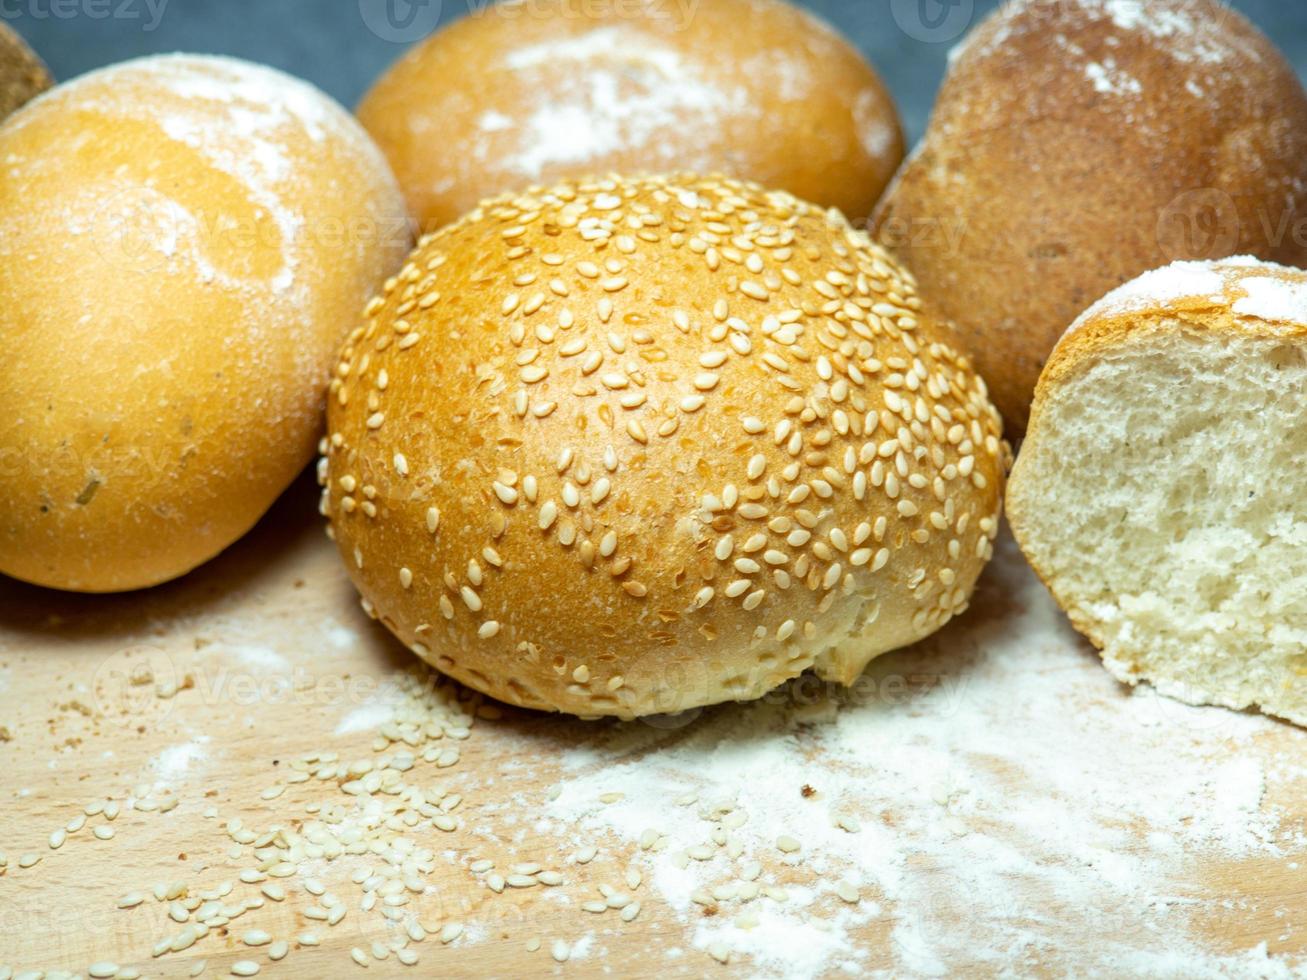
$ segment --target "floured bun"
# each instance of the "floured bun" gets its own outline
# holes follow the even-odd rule
[[[923,295],[956,326],[955,343],[973,357],[1010,429],[1023,429],[1040,368],[1067,325],[1102,294],[1151,269],[1182,259],[1215,259],[1244,253],[1291,265],[1307,265],[1307,95],[1290,64],[1247,19],[1217,0],[1015,0],[1003,3],[955,52],[925,137],[886,195],[877,217],[877,234],[917,276]]]
[[[0,21],[0,121],[52,85],[52,79],[46,67],[19,35]]]
[[[370,294],[401,264],[410,243],[403,199],[381,154],[349,114],[316,89],[276,71],[228,59],[174,55],[129,62],[67,83],[26,106],[0,126],[0,440],[0,572],[41,585],[94,593],[150,586],[180,575],[223,550],[251,527],[314,454],[331,360]]]
[[[853,47],[824,22],[780,0],[717,0],[685,6],[654,0],[513,0],[482,6],[413,49],[378,82],[359,107],[359,117],[387,153],[415,212],[428,230],[456,219],[486,197],[560,179],[611,173],[645,173],[687,169],[725,173],[785,190],[865,219],[904,156],[898,113],[880,78]]]
[[[1161,692],[1192,703],[1261,710],[1307,725],[1307,430],[1302,421],[1307,387],[1307,273],[1246,258],[1212,263],[1181,263],[1147,274],[1104,298],[1081,317],[1054,350],[1038,386],[1027,436],[1010,483],[1009,518],[1021,547],[1075,625],[1099,647],[1108,670],[1127,684],[1148,681]]]
[[[586,715],[636,716],[758,696],[806,669],[849,684],[873,657],[926,636],[964,609],[996,535],[1007,450],[981,380],[939,337],[908,276],[840,214],[730,179],[677,176],[566,184],[487,201],[464,219],[426,238],[344,346],[329,402],[329,451],[321,466],[324,511],[366,607],[426,661],[468,685],[514,704]]]

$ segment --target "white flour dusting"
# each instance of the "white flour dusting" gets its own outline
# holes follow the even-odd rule
[[[160,781],[169,782],[184,776],[197,764],[207,759],[208,755],[205,745],[210,739],[206,736],[200,736],[188,742],[173,745],[163,750],[151,759],[149,767]]]
[[[1006,536],[974,608],[1000,610],[988,621],[977,612],[908,653],[878,659],[850,693],[805,679],[761,703],[718,708],[683,726],[636,724],[600,728],[590,744],[563,753],[564,774],[539,828],[580,845],[614,838],[633,853],[649,884],[692,928],[694,946],[731,957],[759,976],[809,976],[835,970],[865,973],[872,947],[864,937],[880,935],[900,976],[1021,969],[1196,977],[1255,968],[1273,976],[1282,966],[1257,948],[1231,958],[1204,947],[1192,922],[1217,904],[1191,878],[1197,862],[1258,856],[1277,861],[1307,840],[1282,824],[1276,797],[1302,777],[1307,734],[1265,718],[1171,703],[1142,686],[1131,693],[1115,683],[1065,621]],[[1270,733],[1290,740],[1297,752],[1268,761],[1255,742]],[[764,897],[742,902],[739,887],[752,880]],[[784,854],[777,843],[788,835],[800,850]],[[768,900],[766,888],[783,888],[786,901]],[[836,890],[858,890],[854,904]]]
[[[1265,273],[1277,270],[1283,272],[1285,268],[1246,255],[1215,261],[1179,262],[1148,272],[1110,292],[1081,315],[1067,330],[1068,336],[1093,319],[1162,308],[1186,299],[1199,299],[1212,304],[1229,304],[1236,314],[1255,317],[1274,323],[1307,324],[1307,278],[1296,270],[1297,281],[1286,282]]]
[[[1124,35],[1144,36],[1158,42],[1156,48],[1178,64],[1191,66],[1194,71],[1213,71],[1237,55],[1260,60],[1257,51],[1229,29],[1224,22],[1229,15],[1213,9],[1205,0],[1008,0],[999,7],[986,29],[974,31],[950,52],[949,59],[954,62],[965,55],[984,57],[995,53],[1015,38],[1036,27],[1043,28],[1030,14],[1043,7],[1049,18],[1056,17],[1060,24],[1102,23],[1111,27],[1117,42]]]
[[[1245,296],[1235,302],[1233,308],[1236,313],[1255,317],[1272,322],[1307,324],[1307,277],[1291,283],[1268,277],[1248,277],[1240,280],[1239,286],[1246,292]]]
[[[1102,63],[1092,62],[1086,66],[1086,75],[1091,81],[1095,90],[1100,93],[1118,95],[1139,95],[1143,90],[1141,83],[1135,78],[1119,68],[1115,60],[1109,56]]]
[[[542,99],[524,122],[529,137],[520,139],[521,152],[500,163],[527,177],[538,177],[547,167],[592,159],[648,146],[656,158],[670,151],[654,139],[672,129],[712,128],[713,121],[728,113],[740,114],[750,112],[750,96],[742,87],[733,91],[700,78],[677,50],[660,42],[656,37],[629,27],[602,26],[566,39],[543,42],[508,52],[503,59],[504,67],[527,78],[540,75]],[[556,73],[559,62],[573,64],[573,85],[561,95],[544,81]],[[488,112],[479,117],[483,132],[492,133],[503,130],[503,113]]]

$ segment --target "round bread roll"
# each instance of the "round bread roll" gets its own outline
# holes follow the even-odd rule
[[[388,155],[414,212],[428,229],[455,220],[489,196],[563,178],[685,169],[728,174],[785,190],[865,219],[903,157],[903,141],[895,106],[876,72],[827,24],[780,0],[717,0],[687,9],[653,0],[599,0],[579,6],[569,0],[511,0],[482,8],[436,34],[407,54],[380,80],[359,107],[359,117]]]
[[[1092,306],[1057,345],[1039,382],[1029,427],[1010,485],[1009,516],[1017,540],[1075,626],[1099,648],[1110,672],[1128,684],[1149,680],[1159,691],[1191,703],[1251,707],[1307,725],[1307,527],[1306,430],[1301,419],[1307,382],[1307,273],[1243,258],[1221,262],[1181,263],[1144,275]]]
[[[279,72],[227,59],[175,55],[126,63],[64,84],[13,115],[0,130],[0,340],[0,572],[41,585],[94,593],[144,587],[178,576],[223,550],[251,527],[313,455],[332,358],[369,296],[401,263],[410,243],[403,198],[381,154],[350,115],[320,92]]]
[[[1307,260],[1307,239],[1302,222],[1307,194],[1307,96],[1292,69],[1269,41],[1243,17],[1216,0],[1013,0],[983,23],[955,54],[924,140],[887,193],[876,218],[876,235],[912,269],[926,298],[955,325],[954,342],[973,357],[1010,429],[1023,429],[1041,365],[1069,323],[1102,294],[1148,270],[1178,259],[1216,259],[1243,252],[1298,266]]]
[[[850,684],[873,657],[928,635],[965,607],[997,529],[1007,450],[982,381],[937,335],[906,274],[839,214],[732,179],[682,175],[560,185],[485,202],[465,219],[426,238],[344,346],[329,402],[329,451],[321,466],[325,512],[367,609],[436,668],[504,702],[583,715],[631,717],[759,696],[805,669]]]
[[[0,21],[0,120],[4,119],[17,109],[51,86],[53,81],[45,65],[20,36],[5,24]]]

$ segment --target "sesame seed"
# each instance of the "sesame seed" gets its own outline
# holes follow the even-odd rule
[[[259,964],[250,960],[240,960],[233,963],[230,968],[231,975],[239,977],[251,977],[257,975],[260,970]]]
[[[478,630],[478,637],[484,640],[492,638],[498,634],[500,630],[500,624],[496,621],[491,620],[482,624]]]

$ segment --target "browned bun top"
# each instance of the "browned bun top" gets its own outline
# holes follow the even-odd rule
[[[1102,294],[1148,270],[1178,259],[1209,259],[1244,253],[1292,265],[1307,261],[1307,236],[1299,226],[1307,193],[1307,96],[1295,74],[1271,42],[1240,14],[1213,0],[1019,0],[1003,5],[956,50],[925,139],[888,193],[877,216],[877,233],[915,272],[924,294],[956,325],[956,343],[974,357],[1008,423],[1023,429],[1039,369],[1067,325]]]
[[[45,65],[20,36],[5,24],[0,21],[0,121],[37,95],[51,87],[53,80]]]
[[[996,531],[1005,457],[997,415],[967,362],[937,340],[936,327],[901,268],[837,213],[727,178],[681,175],[558,185],[484,202],[474,213],[428,237],[366,313],[342,352],[329,403],[324,510],[366,606],[418,654],[465,683],[512,703],[588,715],[634,716],[759,695],[809,667],[848,683],[872,657],[931,633],[965,606]]]
[[[612,172],[633,173],[688,169],[727,173],[783,189],[858,218],[866,217],[903,157],[903,142],[895,107],[877,74],[844,39],[817,18],[779,0],[721,0],[684,6],[649,0],[602,0],[581,4],[565,0],[525,0],[490,5],[440,31],[399,61],[361,103],[358,114],[388,155],[415,212],[430,228],[456,219],[486,197],[532,184]]]

